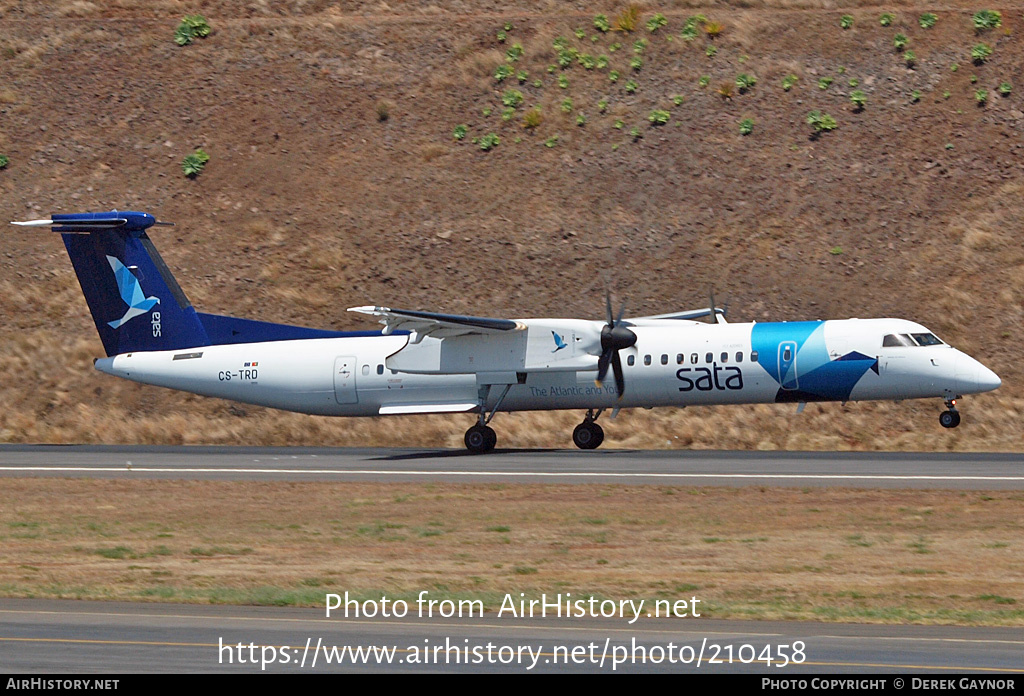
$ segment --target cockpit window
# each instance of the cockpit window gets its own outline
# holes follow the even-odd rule
[[[911,335],[919,345],[924,346],[941,345],[944,343],[933,334],[929,333],[917,333]]]
[[[903,335],[889,334],[884,337],[883,342],[883,347],[891,347],[912,346],[914,345],[909,336]]]

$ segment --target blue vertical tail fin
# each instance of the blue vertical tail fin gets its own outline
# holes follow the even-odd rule
[[[112,211],[103,213],[53,214],[51,219],[17,223],[28,226],[46,226],[61,233],[107,355],[111,356],[136,351],[174,350],[209,345],[210,341],[202,322],[146,233],[147,229],[158,222],[148,212]]]

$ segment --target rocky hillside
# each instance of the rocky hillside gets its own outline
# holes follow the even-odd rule
[[[936,424],[940,403],[813,405],[797,418],[784,406],[625,414],[607,427],[609,446],[1022,449],[1021,386],[1024,190],[1024,14],[1019,6],[999,6],[975,29],[973,4],[843,5],[778,1],[636,6],[514,0],[504,3],[216,2],[0,2],[6,33],[0,41],[0,152],[10,160],[0,172],[0,203],[9,220],[83,210],[142,208],[178,225],[151,235],[197,307],[214,312],[331,328],[371,328],[344,309],[370,303],[484,315],[600,317],[605,287],[614,288],[636,314],[704,305],[710,285],[736,320],[901,316],[919,321],[998,371],[1005,384],[997,393],[964,400],[964,426],[948,433]],[[116,381],[90,368],[102,349],[58,236],[5,231],[0,256],[0,441],[178,442],[457,445],[469,417],[375,421],[316,419],[237,406]],[[502,446],[565,446],[577,414],[498,416]],[[201,12],[213,31],[180,47],[174,37],[182,16]],[[184,176],[181,160],[200,147],[210,159],[195,179]]]

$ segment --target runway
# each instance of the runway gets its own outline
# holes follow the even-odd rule
[[[471,618],[346,618],[336,611],[327,619],[323,608],[285,608],[0,599],[0,643],[5,671],[15,673],[148,673],[384,671],[393,672],[633,672],[752,673],[784,679],[823,673],[960,676],[1024,678],[1024,641],[1018,628],[853,625],[765,621],[721,621],[692,618],[642,619],[629,626],[627,619],[551,618],[524,619],[492,614]]]
[[[553,483],[571,484],[590,483],[732,486],[762,485],[800,487],[911,488],[923,489],[1024,490],[1024,455],[1013,453],[890,453],[663,451],[597,450],[499,450],[486,455],[473,455],[461,450],[212,447],[4,445],[0,447],[0,476],[293,481],[411,481]]]

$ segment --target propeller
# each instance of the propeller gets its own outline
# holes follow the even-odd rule
[[[606,293],[606,308],[608,323],[601,329],[601,345],[602,351],[598,363],[598,373],[595,382],[600,387],[607,375],[609,365],[613,369],[617,396],[621,398],[624,393],[624,378],[621,361],[618,351],[635,345],[637,338],[636,334],[624,325],[622,320],[626,308],[624,301],[617,317],[613,313],[610,293]]]

